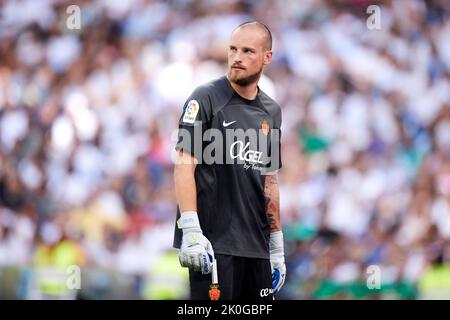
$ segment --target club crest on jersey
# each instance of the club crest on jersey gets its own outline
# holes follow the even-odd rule
[[[263,120],[261,126],[263,134],[267,136],[269,132],[270,128],[270,125],[268,121],[267,120]]]
[[[190,100],[187,105],[185,111],[183,118],[183,122],[193,124],[196,118],[197,114],[199,110],[199,103],[195,100]]]

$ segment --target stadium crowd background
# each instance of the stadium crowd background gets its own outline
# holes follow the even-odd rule
[[[288,278],[278,298],[289,299],[379,299],[450,298],[450,1],[347,1],[247,0],[95,1],[5,0],[0,10],[0,297],[27,298],[64,295],[64,290],[51,285],[51,276],[38,270],[59,270],[73,264],[81,266],[83,281],[77,298],[109,298],[113,288],[128,285],[127,298],[161,299],[186,297],[186,271],[179,266],[176,252],[171,249],[176,206],[172,179],[174,134],[184,101],[196,86],[226,73],[226,48],[230,33],[240,22],[257,19],[269,25],[274,35],[274,58],[260,84],[283,108],[283,168],[280,173],[281,213],[285,235]],[[74,3],[81,8],[81,30],[67,30],[67,7]],[[367,26],[367,7],[372,4],[380,5],[381,27],[371,31]],[[380,269],[381,288],[370,290],[367,285],[371,264]]]

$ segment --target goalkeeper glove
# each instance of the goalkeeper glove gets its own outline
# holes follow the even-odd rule
[[[276,293],[280,290],[284,283],[286,275],[286,270],[284,254],[284,250],[283,235],[282,231],[279,231],[270,233],[270,240],[269,244],[270,252],[270,258],[272,273],[272,286],[274,290],[274,293]]]
[[[203,274],[210,274],[212,267],[212,263],[214,259],[214,254],[212,246],[209,240],[203,235],[199,222],[197,213],[193,211],[182,213],[177,223],[179,228],[182,229],[183,233],[182,242],[179,254],[180,263],[182,267],[187,267],[194,271],[199,272],[199,271]]]

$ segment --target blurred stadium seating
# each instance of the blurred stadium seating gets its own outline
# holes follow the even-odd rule
[[[286,243],[288,277],[279,299],[450,299],[450,1],[400,0],[396,1],[236,0],[105,1],[5,0],[0,8],[0,299],[44,299],[48,298],[83,299],[178,299],[187,297],[187,276],[171,246],[176,206],[172,179],[174,134],[184,101],[196,86],[226,73],[226,48],[229,34],[240,22],[257,19],[268,24],[274,34],[274,59],[265,72],[260,86],[281,104],[283,112],[283,168],[280,173],[281,211]],[[81,266],[81,289],[74,292],[60,285],[68,280],[67,266]],[[81,8],[81,30],[70,30],[64,25],[69,15],[65,9],[74,2]],[[368,30],[366,7],[376,3],[381,8],[381,29]],[[380,267],[381,289],[369,289],[367,267],[373,265]]]

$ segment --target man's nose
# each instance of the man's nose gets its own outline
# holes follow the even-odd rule
[[[241,63],[242,61],[241,54],[238,52],[236,52],[234,56],[234,63]]]

